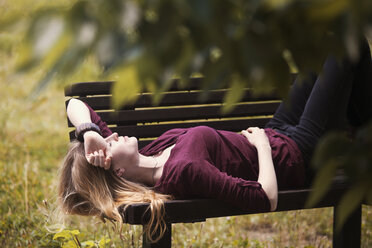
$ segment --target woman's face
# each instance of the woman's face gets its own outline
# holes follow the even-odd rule
[[[120,169],[126,170],[132,166],[138,164],[139,160],[138,147],[138,143],[137,138],[134,137],[120,136],[116,133],[114,133],[105,139],[108,144],[107,151],[106,149],[106,154],[112,154],[111,164],[111,168],[116,172]]]

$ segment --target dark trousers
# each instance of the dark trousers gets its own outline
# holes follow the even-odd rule
[[[358,127],[372,118],[372,72],[371,55],[368,43],[364,40],[360,48],[360,55],[358,61],[352,62],[346,58],[342,61],[338,60],[333,56],[328,56],[319,75],[312,74],[302,80],[296,79],[287,98],[282,103],[266,127],[275,129],[279,132],[288,136],[295,141],[302,153],[306,166],[308,166],[315,147],[318,141],[325,132],[333,128],[339,128],[343,127],[347,124]]]

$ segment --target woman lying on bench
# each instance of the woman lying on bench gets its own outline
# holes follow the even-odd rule
[[[72,143],[61,169],[59,188],[59,195],[62,207],[68,214],[94,215],[123,222],[117,207],[137,203],[150,203],[151,218],[148,226],[155,226],[154,231],[158,230],[161,236],[164,232],[163,203],[172,198],[215,198],[242,209],[260,212],[276,210],[279,189],[301,187],[311,178],[311,171],[308,165],[316,144],[325,131],[337,124],[341,127],[347,121],[355,126],[361,125],[372,117],[372,72],[370,51],[367,43],[362,43],[359,61],[353,63],[348,60],[338,61],[331,55],[326,59],[321,76],[311,75],[301,82],[296,80],[286,101],[281,104],[265,129],[251,127],[238,134],[233,132],[218,130],[203,126],[169,130],[139,151],[136,137],[119,136],[111,131],[95,112],[88,106],[79,100],[71,99],[67,108],[68,117],[76,129],[77,141]],[[153,241],[154,233],[148,233],[148,238]]]

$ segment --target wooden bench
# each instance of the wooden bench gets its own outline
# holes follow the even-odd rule
[[[246,88],[244,98],[231,113],[224,115],[220,114],[220,109],[226,89],[210,91],[207,98],[203,99],[204,93],[197,88],[203,80],[199,78],[195,78],[190,81],[190,85],[186,88],[178,89],[176,79],[170,90],[166,92],[159,106],[153,107],[151,103],[151,93],[142,93],[134,104],[125,107],[119,111],[113,111],[110,103],[112,82],[91,82],[77,83],[65,89],[65,94],[68,99],[75,97],[89,104],[113,130],[121,135],[134,136],[139,139],[139,146],[142,147],[166,131],[173,128],[188,127],[204,125],[219,129],[237,132],[250,126],[264,127],[274,113],[280,102],[278,98],[273,95],[257,97],[253,96],[250,90]],[[165,203],[167,231],[163,238],[158,243],[149,243],[144,236],[143,241],[143,247],[171,247],[172,223],[182,223],[201,222],[209,218],[251,214],[251,211],[242,211],[214,199],[189,199],[187,200],[173,200]],[[341,232],[333,234],[333,247],[360,247],[361,231],[361,206],[359,206],[348,219]],[[279,195],[277,211],[284,211],[304,209],[305,202],[312,189],[306,188],[280,191]],[[326,207],[332,207],[336,209],[341,196],[349,186],[343,180],[336,177],[331,189],[323,199],[313,208]],[[145,225],[149,215],[145,214],[148,204],[136,204],[129,207],[122,213],[125,217],[125,222],[134,225]],[[74,139],[74,131],[70,131],[70,140]],[[69,121],[68,127],[73,127]],[[334,227],[337,221],[334,217]]]

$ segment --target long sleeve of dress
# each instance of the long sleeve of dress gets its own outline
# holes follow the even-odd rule
[[[264,190],[262,189],[261,184],[255,181],[245,180],[244,179],[230,176],[225,173],[220,171],[214,166],[207,161],[199,161],[200,165],[195,166],[191,164],[186,165],[183,175],[185,179],[185,187],[188,187],[193,192],[199,192],[201,197],[210,198],[215,198],[244,210],[250,210],[254,212],[259,211],[270,211],[270,202]]]
[[[97,125],[98,125],[102,133],[102,135],[104,138],[109,136],[113,133],[112,132],[104,121],[102,121],[101,117],[87,104],[85,103],[88,108],[90,112],[91,121]]]

